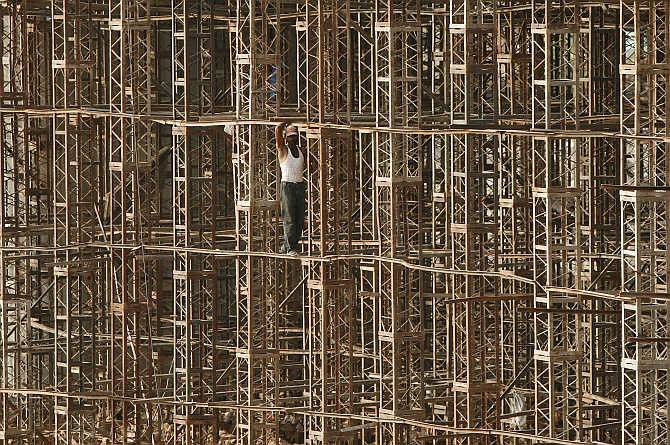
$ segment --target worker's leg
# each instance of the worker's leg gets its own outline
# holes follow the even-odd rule
[[[292,218],[291,205],[292,204],[291,199],[290,183],[281,182],[280,194],[281,214],[283,226],[284,238],[281,250],[281,253],[287,253],[290,249],[290,238],[291,228],[293,224]]]
[[[298,251],[298,242],[302,233],[302,221],[304,218],[304,188],[303,184],[297,183],[287,183],[287,193],[289,205],[289,219],[291,222],[288,232],[288,242],[289,250]]]
[[[304,229],[305,215],[305,183],[298,183],[296,185],[294,207],[294,216],[293,218],[295,222],[295,237],[293,240],[292,248],[297,252],[299,251],[299,246],[298,244],[301,238]]]

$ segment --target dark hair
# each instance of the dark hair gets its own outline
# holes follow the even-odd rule
[[[287,136],[285,140],[288,148],[291,153],[295,158],[296,154],[293,150],[299,151],[300,149],[300,139],[299,135],[290,135],[292,136]]]

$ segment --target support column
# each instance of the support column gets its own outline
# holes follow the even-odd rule
[[[104,146],[98,137],[99,120],[76,110],[93,104],[98,99],[92,82],[95,62],[93,43],[97,32],[91,3],[87,1],[53,0],[51,4],[52,16],[52,48],[53,102],[56,112],[53,116],[53,169],[54,211],[53,229],[54,265],[54,350],[55,356],[54,389],[59,394],[54,399],[55,443],[92,442],[96,436],[95,420],[97,405],[92,399],[72,397],[73,394],[96,391],[98,375],[96,350],[98,338],[94,335],[98,294],[104,287],[103,262],[95,248],[87,245],[94,241],[98,226],[96,203],[100,202],[100,173],[98,165]]]
[[[278,306],[284,297],[281,292],[279,275],[283,261],[275,258],[243,255],[237,258],[237,326],[238,332],[236,353],[237,377],[237,424],[237,441],[244,445],[262,445],[279,442],[278,416],[271,411],[257,411],[255,407],[273,408],[280,405],[279,394],[280,363],[278,329]],[[236,180],[236,232],[237,250],[244,252],[279,252],[280,241],[278,164],[272,126],[253,124],[237,125],[233,155],[234,173]],[[272,74],[276,73],[279,57],[278,1],[237,0],[237,119],[268,119],[277,116],[277,83],[271,82]]]
[[[379,245],[378,278],[379,306],[378,310],[379,398],[379,414],[381,421],[377,440],[383,444],[417,443],[417,436],[409,425],[390,421],[396,417],[417,420],[424,419],[425,413],[424,347],[425,343],[423,290],[421,273],[388,260],[397,258],[418,264],[421,260],[422,230],[422,164],[423,136],[400,133],[395,129],[419,126],[421,119],[421,16],[418,2],[408,2],[378,0],[376,4],[375,33],[377,52],[376,125],[381,128],[375,132],[375,186]]]

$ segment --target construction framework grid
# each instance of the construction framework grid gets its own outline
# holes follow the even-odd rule
[[[670,442],[670,249],[670,0],[0,0],[0,444],[273,445],[396,445],[665,444]],[[279,254],[283,236],[279,199],[280,175],[273,130],[280,121],[297,123],[306,160],[307,212],[299,259]]]

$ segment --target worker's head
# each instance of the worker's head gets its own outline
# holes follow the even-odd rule
[[[299,138],[298,133],[298,129],[295,125],[291,124],[286,127],[285,136],[287,145],[291,147],[296,147],[298,144],[298,140]]]

